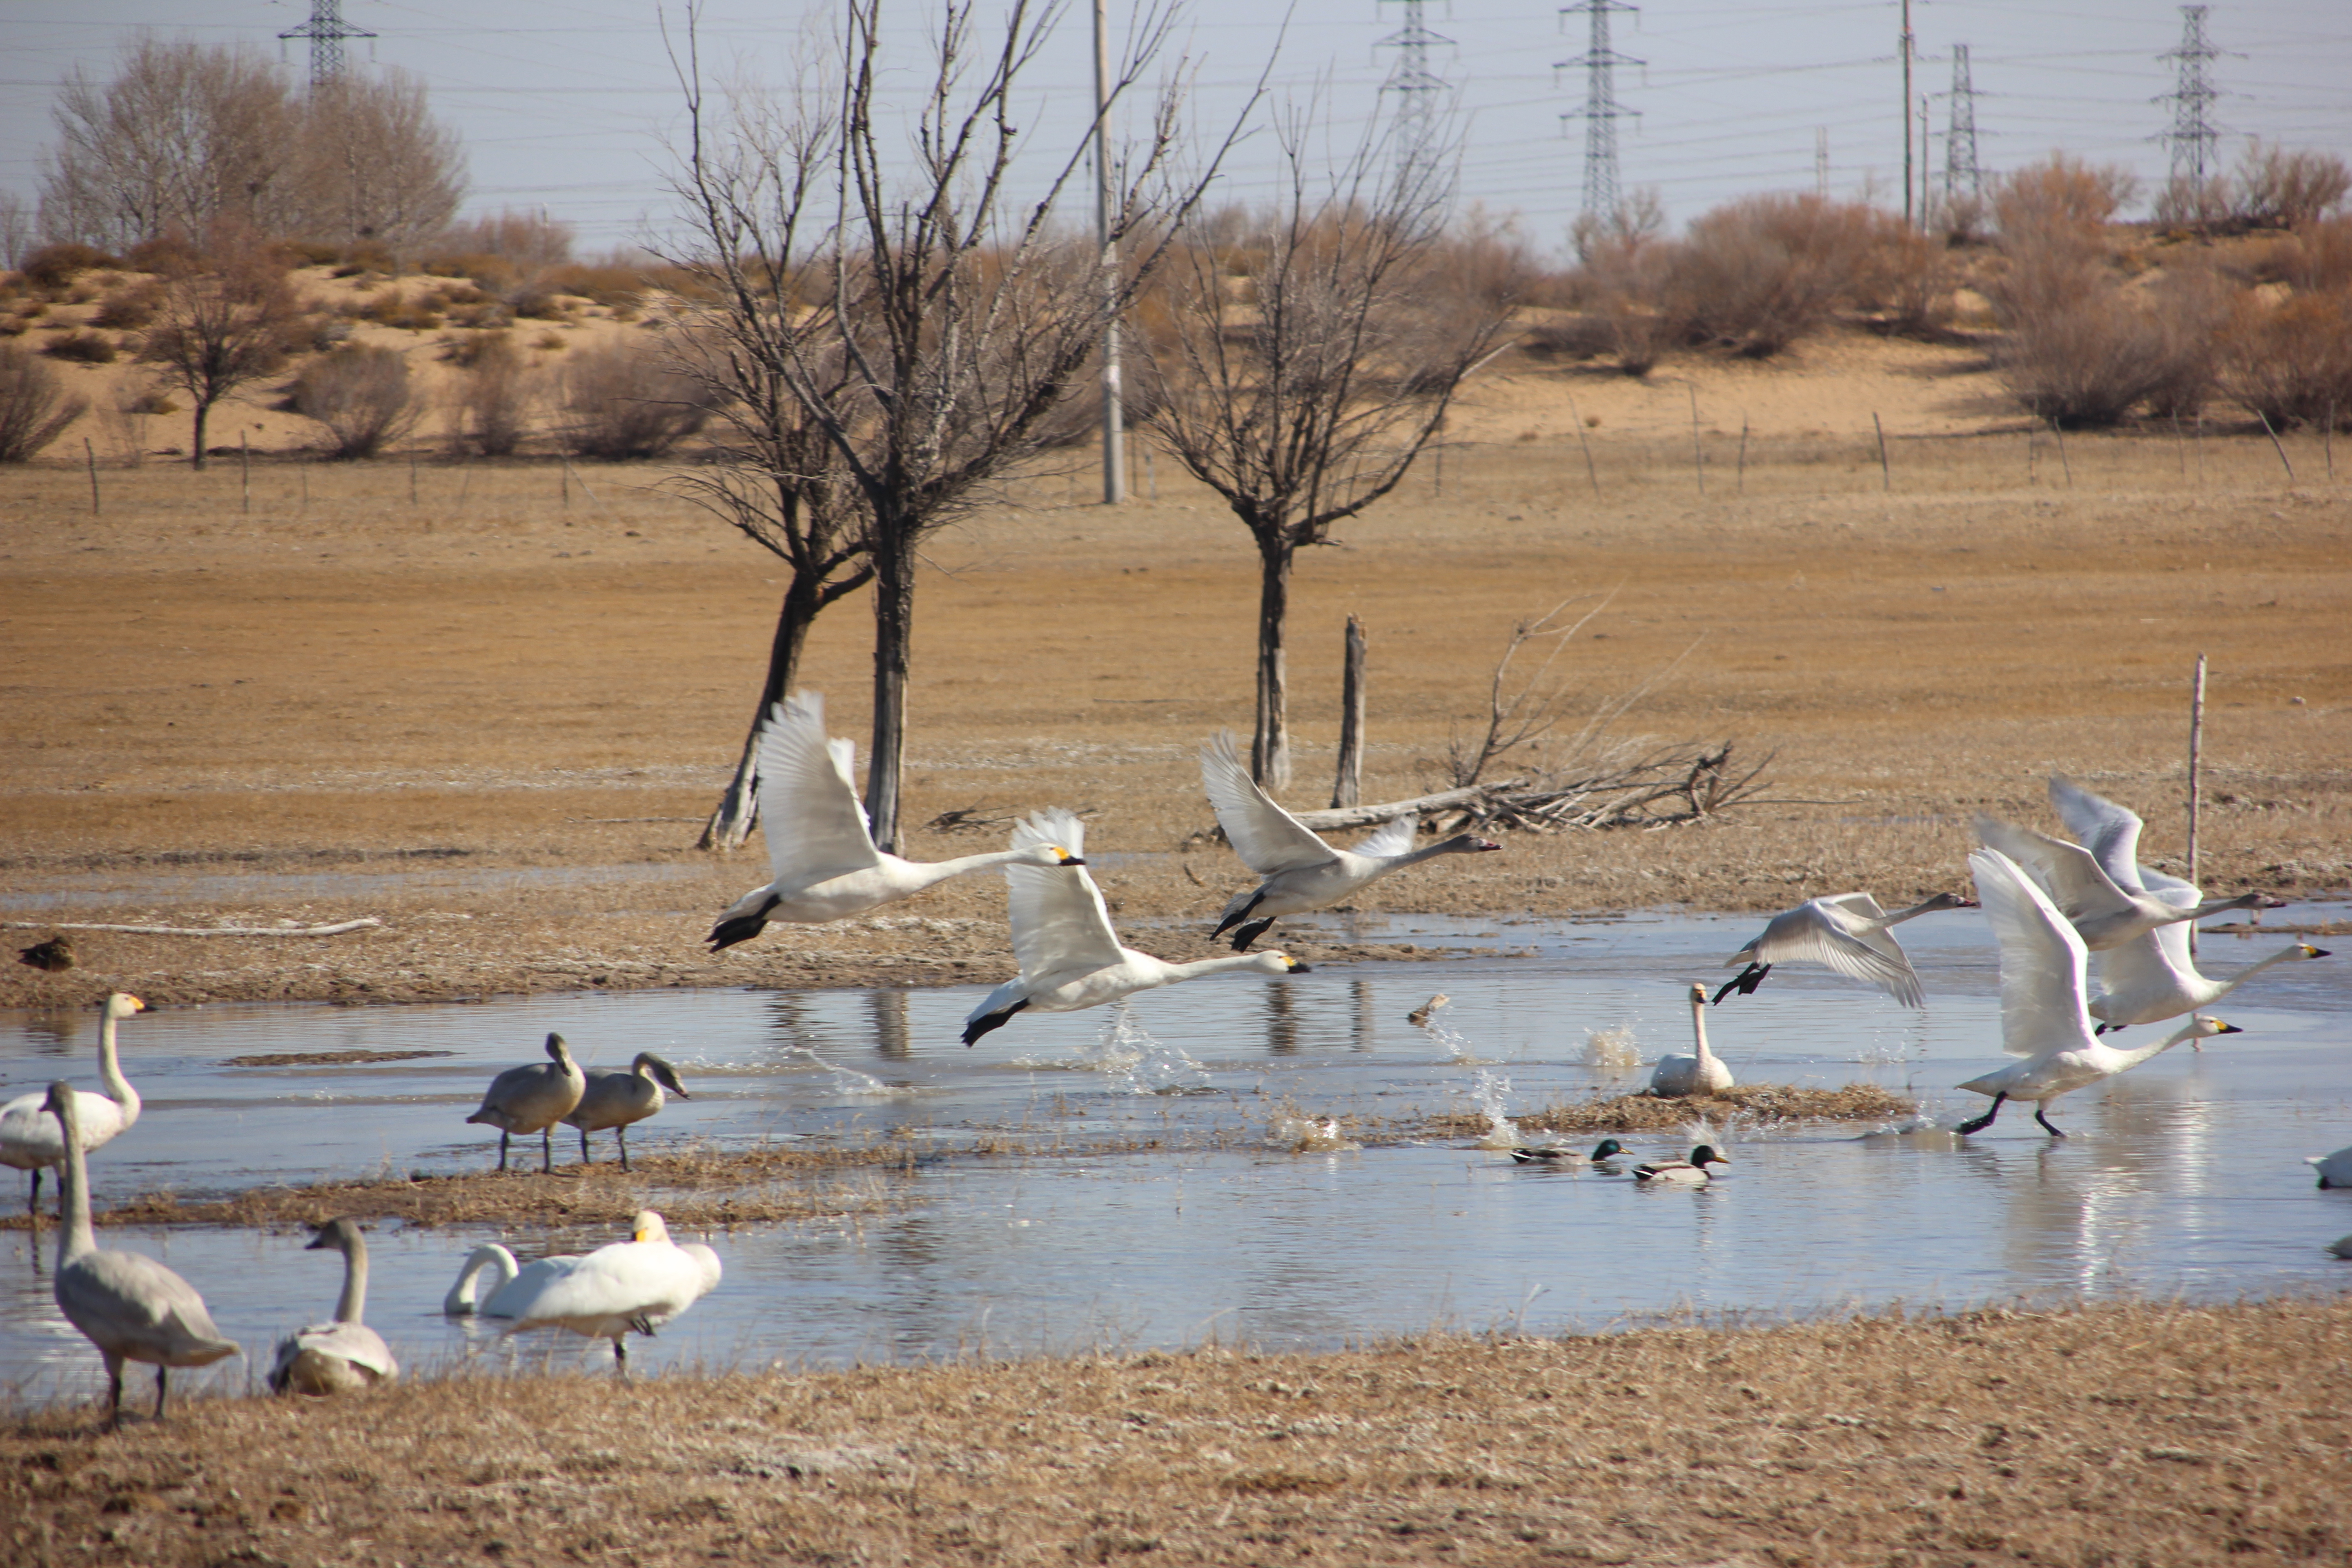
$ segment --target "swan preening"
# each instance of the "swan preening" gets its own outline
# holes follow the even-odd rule
[[[1750,995],[1777,963],[1818,962],[1848,977],[1883,987],[1900,1005],[1916,1009],[1925,1005],[1917,975],[1889,928],[1924,914],[1975,906],[1974,901],[1942,892],[1908,908],[1887,914],[1866,891],[1816,898],[1774,917],[1759,935],[1726,961],[1724,967],[1746,965],[1744,972],[1715,992],[1717,1004],[1734,992]]]
[[[1280,917],[1333,906],[1377,879],[1436,856],[1500,850],[1501,844],[1464,833],[1414,851],[1415,819],[1408,816],[1391,821],[1349,850],[1335,849],[1267,796],[1239,761],[1231,732],[1222,732],[1201,752],[1202,780],[1221,829],[1243,861],[1264,879],[1255,889],[1235,896],[1225,908],[1212,937],[1233,931],[1233,950],[1243,952]]]
[[[1661,1185],[1706,1185],[1712,1179],[1706,1167],[1711,1163],[1728,1164],[1730,1161],[1709,1145],[1701,1144],[1694,1148],[1688,1159],[1654,1162],[1635,1166],[1633,1174],[1637,1184]]]
[[[101,1146],[137,1122],[142,1106],[140,1095],[120,1070],[117,1041],[117,1022],[145,1009],[146,1005],[136,996],[113,992],[101,1002],[98,1053],[100,1074],[105,1095],[75,1090],[81,1150],[87,1152]],[[0,1164],[29,1172],[28,1209],[36,1232],[39,1225],[38,1191],[43,1168],[64,1169],[64,1147],[57,1119],[47,1111],[44,1091],[17,1096],[0,1108]]]
[[[1654,1067],[1648,1092],[1658,1097],[1682,1097],[1719,1094],[1736,1086],[1732,1070],[1710,1051],[1705,1018],[1708,999],[1706,986],[1695,983],[1690,989],[1696,1049],[1693,1055],[1672,1054],[1662,1057]]]
[[[1278,951],[1241,954],[1173,964],[1119,944],[1102,898],[1082,861],[1084,825],[1068,811],[1049,808],[1019,822],[1012,837],[1014,848],[1041,845],[1068,846],[1070,856],[1059,868],[1033,860],[1005,864],[1013,944],[1020,973],[994,989],[968,1016],[962,1037],[968,1047],[1027,1008],[1048,1012],[1074,1011],[1111,1003],[1139,991],[1228,970],[1279,975],[1307,972],[1307,967]]]
[[[398,1377],[398,1363],[381,1335],[362,1322],[368,1281],[368,1258],[365,1242],[356,1222],[341,1216],[320,1225],[306,1250],[337,1250],[344,1259],[344,1280],[331,1321],[305,1327],[278,1342],[267,1383],[277,1393],[323,1395],[365,1388]]]
[[[1975,822],[1979,839],[2030,873],[2090,951],[2105,951],[2143,934],[2225,910],[2283,907],[2282,901],[2256,891],[2224,900],[2193,899],[2185,903],[2172,902],[2149,891],[2136,857],[2143,821],[2129,810],[2084,790],[2058,775],[2048,785],[2054,810],[2083,843],[2073,843],[1979,814]]]
[[[514,1134],[541,1133],[543,1141],[542,1173],[551,1173],[551,1128],[578,1107],[585,1089],[585,1075],[569,1053],[562,1035],[550,1032],[543,1046],[551,1062],[512,1068],[498,1074],[486,1092],[480,1107],[465,1120],[470,1124],[488,1124],[501,1131],[499,1172],[508,1170],[509,1139]]]
[[[691,1099],[667,1061],[650,1052],[638,1052],[627,1071],[593,1071],[586,1073],[583,1092],[574,1108],[561,1120],[580,1131],[583,1164],[591,1163],[589,1133],[611,1128],[615,1133],[622,1170],[629,1170],[625,1128],[655,1115],[665,1104],[665,1089],[683,1100]]]
[[[931,863],[909,861],[877,850],[853,782],[854,742],[825,736],[822,694],[803,691],[772,707],[760,740],[758,797],[761,823],[773,873],[772,882],[748,892],[721,912],[708,940],[713,952],[756,936],[769,921],[815,923],[843,919],[907,898],[948,879],[998,866],[1076,864],[1075,853],[1046,843]]]
[[[1955,1130],[1965,1136],[1985,1130],[2009,1099],[2032,1101],[2036,1120],[2053,1136],[2064,1136],[2045,1116],[2048,1100],[2118,1074],[2186,1040],[2240,1031],[2217,1020],[2199,1016],[2163,1041],[2126,1051],[2098,1041],[2086,1007],[2086,950],[2084,939],[2032,879],[2003,852],[1986,848],[1969,856],[1979,898],[1999,941],[2003,1049],[2021,1061],[1958,1086],[1993,1098],[1985,1114],[1962,1123]]]
[[[49,1084],[43,1107],[60,1125],[64,1160],[62,1195],[65,1215],[59,1235],[53,1294],[58,1309],[100,1352],[109,1376],[109,1425],[120,1425],[123,1365],[127,1360],[156,1366],[156,1417],[164,1415],[170,1367],[203,1367],[239,1352],[240,1346],[219,1334],[199,1293],[174,1271],[144,1255],[97,1247],[94,1237],[87,1163],[78,1120],[81,1095],[66,1082]]]
[[[708,1245],[672,1243],[661,1215],[648,1209],[636,1215],[630,1241],[607,1245],[586,1255],[548,1258],[519,1268],[510,1251],[493,1243],[475,1248],[444,1301],[445,1313],[507,1319],[516,1331],[544,1326],[560,1327],[584,1337],[610,1339],[619,1370],[626,1375],[625,1335],[633,1331],[650,1336],[719,1284],[722,1271],[719,1256]],[[486,1293],[480,1284],[484,1275],[491,1276]]]

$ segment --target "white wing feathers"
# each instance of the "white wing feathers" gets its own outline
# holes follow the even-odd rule
[[[1413,847],[1417,830],[1417,818],[1409,815],[1390,821],[1352,847],[1352,853],[1372,858],[1390,858],[1410,853]]]
[[[854,742],[846,739],[827,741],[821,695],[803,691],[772,707],[760,740],[759,788],[761,819],[778,889],[796,889],[881,864],[853,784]]]
[[[1121,963],[1123,955],[1099,891],[1084,867],[1051,867],[1015,864],[1004,866],[1015,957],[1024,979],[1074,971],[1087,972]],[[1010,843],[1014,850],[1047,844],[1058,845],[1075,858],[1083,858],[1084,823],[1067,810],[1049,807],[1018,822]]]
[[[1980,841],[2021,868],[2029,871],[2067,919],[2079,922],[2132,914],[2135,906],[2085,847],[1979,814],[1974,821]]]
[[[2030,1057],[2084,1047],[2091,1043],[2092,1022],[2085,1007],[2086,948],[2078,934],[2043,892],[2008,856],[1993,848],[1972,853],[1969,859],[1980,901],[1999,941],[2004,1051],[2012,1056]]]
[[[1883,930],[1855,931],[1839,924],[1835,916],[1811,902],[1776,917],[1753,946],[1754,961],[1767,964],[1798,961],[1817,962],[1849,978],[1885,988],[1903,1005],[1923,1007],[1924,996],[1916,974],[1899,948]],[[1878,907],[1867,895],[1846,895],[1862,900],[1870,905],[1870,918],[1875,918]],[[1852,909],[1843,900],[1832,900]]]
[[[1332,861],[1336,855],[1328,844],[1268,797],[1249,774],[1236,755],[1232,734],[1222,731],[1202,752],[1202,783],[1223,832],[1244,863],[1262,877]],[[1393,824],[1373,836],[1376,839],[1393,830]]]
[[[2143,827],[2142,819],[2126,808],[2084,789],[2063,777],[2054,775],[2049,782],[2049,794],[2056,814],[2116,886],[2129,892],[2143,891],[2137,866],[2137,849]]]

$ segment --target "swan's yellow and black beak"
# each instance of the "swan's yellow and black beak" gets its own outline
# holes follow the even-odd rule
[[[2220,1025],[2218,1032],[2221,1034],[2231,1034],[2246,1032],[2239,1026],[2228,1025],[2218,1020],[2213,1021]]]
[[[1287,971],[1292,973],[1300,973],[1311,972],[1310,966],[1285,954],[1285,960]]]
[[[2322,950],[2309,944],[2304,944],[2303,951],[2305,958],[2321,958],[2332,955],[2331,950]]]
[[[127,995],[125,999],[134,1013],[149,1010],[149,1005],[134,995]]]
[[[1077,867],[1085,867],[1087,863],[1083,858],[1069,856],[1066,852],[1058,864],[1062,867],[1066,868]]]

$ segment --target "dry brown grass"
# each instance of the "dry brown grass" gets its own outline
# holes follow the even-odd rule
[[[1719,1095],[1666,1099],[1636,1093],[1587,1100],[1554,1102],[1510,1119],[1523,1128],[1565,1133],[1677,1131],[1701,1119],[1730,1128],[1757,1127],[1802,1121],[1890,1121],[1915,1115],[1917,1103],[1873,1085],[1855,1083],[1834,1089],[1813,1089],[1784,1085],[1738,1086]],[[1443,1136],[1475,1136],[1490,1126],[1484,1113],[1450,1113],[1430,1117],[1423,1125],[1428,1133]]]
[[[606,1377],[425,1379],[341,1403],[197,1399],[165,1423],[100,1436],[89,1407],[47,1410],[0,1430],[0,1558],[25,1567],[478,1562],[1034,1563],[1389,1563],[1889,1564],[1944,1568],[2006,1562],[2146,1566],[2341,1562],[2352,1542],[2342,1504],[2341,1457],[2352,1440],[2352,1305],[2295,1300],[2224,1308],[2141,1306],[1843,1320],[1738,1331],[1681,1325],[1592,1338],[1433,1337],[1321,1357],[1205,1352],[840,1372],[671,1376],[629,1385]]]

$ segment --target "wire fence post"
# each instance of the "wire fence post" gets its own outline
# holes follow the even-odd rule
[[[250,502],[250,460],[249,436],[247,432],[240,430],[240,442],[241,507],[244,514],[249,516],[251,509]]]
[[[1701,446],[1698,407],[1696,402],[1695,384],[1686,384],[1686,390],[1689,395],[1695,476],[1698,493],[1703,496],[1705,492],[1703,450]]]
[[[1569,398],[1572,419],[1588,471],[1588,479],[1594,495],[1597,499],[1601,493],[1596,468],[1587,434],[1587,428],[1571,394]]]
[[[1891,492],[1891,471],[1883,424],[1877,412],[1874,411],[1873,417],[1877,444],[1878,456],[1882,469],[1882,492]]]
[[[1736,492],[1744,496],[1744,481],[1745,461],[1749,432],[1749,422],[1748,413],[1743,409],[1742,426],[1737,461],[1736,480]]]
[[[91,499],[90,509],[92,517],[100,516],[100,492],[93,445],[86,436],[83,439]]]
[[[2053,416],[2050,422],[2062,460],[2062,466],[2067,488],[2071,489],[2073,484],[2071,462],[2062,427]]]
[[[2285,471],[2290,488],[2294,482],[2294,469],[2276,432],[2263,412],[2257,408],[2257,416]]]

